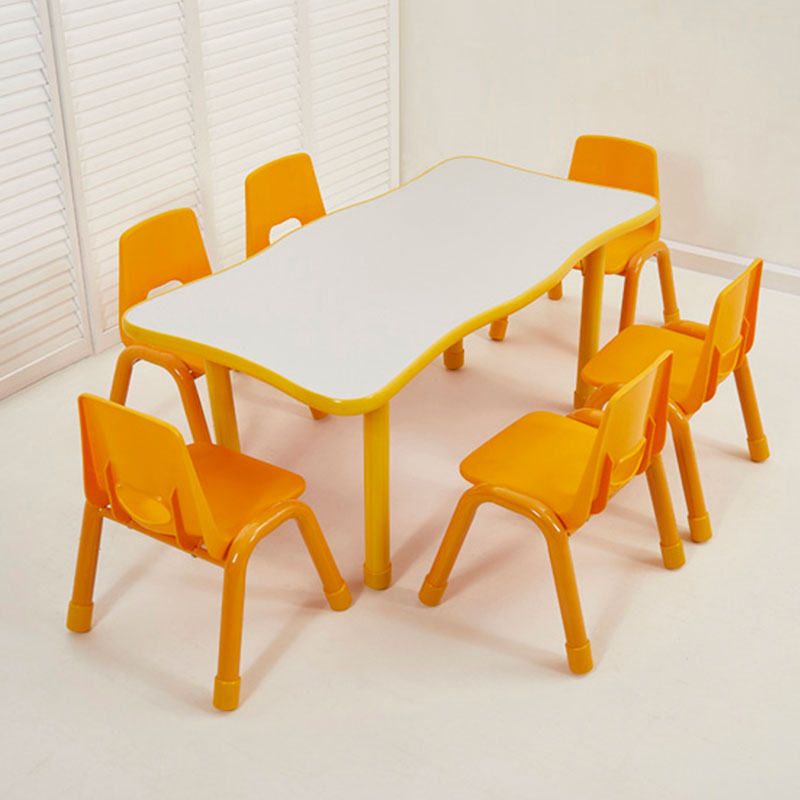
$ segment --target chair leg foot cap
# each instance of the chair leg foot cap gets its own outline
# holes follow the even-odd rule
[[[390,562],[387,567],[380,571],[374,571],[369,569],[365,563],[363,568],[364,580],[365,585],[372,589],[381,590],[388,588],[390,586],[392,578],[392,566]]]
[[[590,643],[588,639],[583,645],[573,647],[567,644],[566,649],[569,669],[576,674],[585,674],[591,671],[593,667],[593,662]]]
[[[508,318],[502,318],[491,323],[489,331],[489,336],[492,340],[499,341],[503,341],[506,335],[508,324]]]
[[[72,631],[78,633],[88,632],[91,628],[93,609],[93,603],[88,605],[81,605],[71,602],[68,608],[67,623],[67,628]]]
[[[224,711],[231,711],[238,708],[241,683],[241,677],[231,681],[222,680],[218,677],[215,677],[213,704],[217,709]]]
[[[464,366],[465,357],[463,346],[460,350],[454,351],[446,350],[443,354],[443,361],[446,368],[450,370],[457,370]]]
[[[672,570],[682,567],[685,563],[685,555],[683,546],[683,542],[679,540],[675,543],[670,545],[661,545],[662,558],[665,568]]]
[[[560,300],[563,296],[563,287],[561,283],[548,290],[547,294],[548,298],[552,300]]]
[[[698,543],[708,541],[712,536],[709,514],[705,513],[704,515],[695,518],[689,517],[688,521],[689,523],[691,540]]]
[[[314,420],[318,420],[322,419],[328,416],[328,412],[321,411],[310,406],[309,405],[309,409]]]
[[[343,611],[350,607],[352,600],[350,592],[346,582],[343,581],[340,588],[331,592],[325,592],[330,608],[336,611]]]
[[[770,454],[767,440],[765,436],[756,439],[748,440],[748,444],[750,459],[755,462],[762,462],[768,459]]]
[[[435,586],[430,580],[427,575],[419,591],[418,596],[421,602],[427,606],[434,607],[438,605],[447,587],[447,583],[441,586]]]

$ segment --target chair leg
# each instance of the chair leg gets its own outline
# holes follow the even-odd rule
[[[321,411],[309,405],[309,410],[314,420],[319,420],[324,418],[328,416],[328,412]]]
[[[506,335],[508,324],[508,317],[506,316],[491,323],[489,331],[489,335],[492,340],[499,341],[503,341]]]
[[[296,520],[306,546],[321,580],[326,597],[331,608],[337,611],[343,611],[351,606],[351,597],[349,589],[340,573],[314,514],[310,507],[298,502]]]
[[[452,370],[456,370],[462,367],[464,363],[464,354],[463,339],[459,340],[444,351],[443,356],[443,361],[446,368]]]
[[[195,442],[210,442],[210,435],[195,384],[194,376],[186,364],[173,354],[139,345],[128,345],[119,355],[116,366],[110,396],[111,401],[124,405],[126,401],[133,367],[137,361],[145,361],[161,367],[168,371],[176,383],[193,438]]]
[[[136,360],[135,350],[129,347],[125,347],[121,352],[118,357],[113,378],[111,391],[109,399],[113,402],[123,405],[125,405],[132,373],[133,366]]]
[[[231,545],[225,560],[217,674],[215,678],[213,704],[220,710],[233,710],[238,707],[241,683],[240,666],[246,575],[249,559],[256,545],[285,521],[295,518],[320,576],[330,607],[341,611],[350,605],[349,589],[339,573],[311,509],[300,501],[287,501],[273,506],[261,520],[252,523],[243,528]]]
[[[547,295],[550,300],[560,300],[563,295],[563,282],[561,281],[549,290],[548,289]]]
[[[567,657],[570,670],[578,674],[589,672],[593,665],[590,643],[586,634],[568,541],[568,534],[549,510],[537,501],[486,485],[476,485],[462,495],[452,517],[432,567],[419,592],[419,599],[427,606],[437,606],[447,586],[449,576],[479,505],[485,502],[492,502],[524,516],[534,522],[545,536],[566,638]]]
[[[665,323],[670,323],[679,321],[680,317],[676,296],[674,281],[674,277],[669,250],[662,242],[656,254],[663,304],[663,314]]]
[[[213,705],[220,710],[233,710],[238,707],[241,682],[239,671],[240,664],[246,569],[249,558],[249,552],[243,558],[237,559],[228,558],[225,565],[220,630],[220,636],[217,674],[215,678]]]
[[[83,519],[71,601],[68,608],[67,629],[77,633],[90,631],[93,611],[93,596],[103,518],[99,510],[87,502],[84,507]]]
[[[679,536],[673,507],[660,453],[652,459],[646,473],[648,486],[659,532],[661,549],[664,566],[668,569],[677,569],[685,563],[683,544]]]
[[[674,404],[670,402],[669,417],[683,488],[688,510],[688,521],[692,540],[696,542],[707,541],[712,535],[709,515],[705,505],[700,477],[688,419]]]
[[[473,492],[470,488],[461,496],[451,519],[432,566],[423,583],[418,595],[421,602],[429,607],[438,605],[447,587],[448,579],[479,505],[483,501],[475,499]]]
[[[734,372],[737,390],[747,432],[748,446],[751,460],[757,462],[765,461],[770,455],[767,439],[763,429],[748,361],[745,356],[740,366]]]
[[[637,302],[639,281],[641,269],[641,262],[623,271],[624,283],[623,296],[620,316],[619,327],[620,332],[634,323]]]
[[[586,674],[593,668],[591,646],[586,633],[568,540],[568,534],[564,529],[545,524],[541,521],[536,521],[545,536],[566,639],[566,650],[569,669],[576,674]]]

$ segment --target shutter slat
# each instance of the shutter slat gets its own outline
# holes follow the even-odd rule
[[[46,225],[51,216],[58,215],[59,219],[59,224],[63,224],[63,203],[61,197],[53,197],[31,208],[22,209],[10,214],[0,216],[0,233],[6,246],[12,246],[15,242],[15,236],[24,236],[24,231],[30,227],[35,231],[39,225]],[[16,240],[23,241],[23,237]]]
[[[36,10],[30,2],[8,2],[0,6],[0,25],[4,25],[27,20],[34,20],[34,25],[36,25]],[[35,29],[38,34],[38,25]]]
[[[118,0],[114,2],[108,0],[95,3],[82,8],[73,0],[68,3],[64,3],[63,14],[65,27],[72,32],[86,26],[93,26],[141,11],[158,8],[164,5],[164,0]]]
[[[81,48],[81,59],[93,57],[94,53],[116,49],[124,42],[130,40],[131,31],[141,31],[143,35],[162,23],[182,19],[180,6],[176,3],[165,4],[162,2],[149,7],[133,9],[123,15],[119,13],[111,17],[100,18],[94,16],[93,21],[83,25],[76,26],[73,18],[65,34],[65,43],[67,48]]]
[[[151,131],[145,136],[139,130],[139,136],[125,145],[116,148],[86,147],[84,151],[84,175],[88,178],[97,178],[96,183],[103,182],[102,173],[111,166],[141,157],[161,146],[171,146],[176,142],[182,142],[185,147],[186,142],[192,140],[193,132],[190,124],[185,119],[179,120],[177,124],[167,128]]]
[[[52,137],[48,136],[35,136],[13,146],[0,148],[0,183],[18,177],[31,169],[39,169],[55,164],[57,160]]]
[[[72,75],[73,95],[79,97],[104,89],[121,86],[131,80],[131,69],[129,65],[125,64],[118,67],[92,72],[83,77]],[[185,67],[186,61],[185,53],[178,49],[168,49],[164,52],[153,56],[144,63],[138,64],[136,72],[139,78],[143,79],[160,74],[165,70],[179,66]],[[122,93],[125,89],[119,87],[118,92]]]
[[[49,353],[66,343],[81,338],[79,322],[70,299],[56,307],[45,311],[28,310],[31,316],[25,324],[18,324],[12,331],[0,334],[0,373],[8,373]]]
[[[92,108],[75,114],[76,125],[86,128],[119,118],[113,122],[118,125],[124,124],[124,115],[138,114],[140,120],[158,116],[157,112],[152,110],[156,103],[171,103],[185,107],[188,103],[184,101],[185,95],[186,77],[184,73],[173,81],[162,80],[143,87],[136,87],[113,100],[109,100]]]
[[[4,294],[20,289],[6,288],[16,286],[23,288],[31,282],[35,282],[59,271],[71,271],[69,260],[69,249],[66,242],[62,240],[43,248],[39,248],[26,259],[19,259],[4,265],[0,265],[0,285]]]

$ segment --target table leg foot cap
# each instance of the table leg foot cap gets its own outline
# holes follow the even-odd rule
[[[329,605],[334,611],[343,611],[350,607],[352,600],[350,592],[346,582],[343,581],[340,588],[331,592],[325,592]]]
[[[755,462],[762,462],[768,459],[770,454],[767,440],[765,436],[757,439],[748,440],[748,444],[750,459]]]
[[[593,662],[590,643],[588,640],[583,645],[574,647],[566,644],[567,657],[569,669],[576,674],[585,674],[591,671],[593,667]]]
[[[502,318],[491,323],[489,331],[489,335],[492,340],[499,341],[503,341],[506,335],[508,324],[508,318]]]
[[[712,530],[711,528],[709,514],[705,513],[704,515],[697,517],[689,517],[688,521],[690,530],[690,535],[693,542],[704,542],[708,540],[712,537]]]
[[[683,542],[680,540],[670,545],[661,545],[662,558],[665,568],[672,570],[682,567],[685,563],[685,556],[683,546]]]
[[[78,633],[88,632],[91,628],[93,608],[93,603],[86,605],[82,605],[70,602],[68,608],[67,623],[67,628],[72,631]]]
[[[366,586],[372,589],[379,590],[385,589],[390,586],[392,578],[392,566],[391,563],[384,569],[379,571],[373,571],[365,564],[363,569],[364,575],[364,582]]]
[[[418,596],[421,602],[426,605],[433,607],[438,605],[447,587],[446,583],[441,586],[434,585],[430,580],[429,576],[426,576],[422,586],[419,591]]]
[[[231,681],[225,681],[216,676],[214,687],[213,705],[219,710],[228,711],[238,708],[241,683],[241,677]]]

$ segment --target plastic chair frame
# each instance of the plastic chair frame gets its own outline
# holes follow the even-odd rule
[[[663,316],[665,323],[676,322],[679,317],[670,252],[666,244],[658,238],[658,224],[655,233],[655,240],[643,246],[630,257],[623,268],[617,274],[624,278],[623,296],[619,324],[620,331],[634,323],[640,274],[643,267],[651,258],[656,258],[659,278],[663,301]],[[489,335],[493,340],[502,341],[507,333],[508,316],[495,320],[490,326]],[[632,145],[641,146],[641,144],[632,140],[620,140],[615,137],[595,136],[582,136],[576,141],[576,145],[583,139],[618,141],[630,141]],[[563,295],[563,285],[561,281],[548,291],[548,297],[553,300],[559,300]],[[575,268],[585,274],[585,266],[582,260]],[[656,172],[656,197],[658,197],[657,178]]]
[[[281,157],[259,167],[248,174],[245,179],[245,221],[246,257],[250,258],[270,246],[270,233],[274,227],[296,217],[302,226],[326,215],[326,210],[322,199],[311,158],[307,153],[300,152]],[[325,418],[329,414],[309,406],[312,417],[316,420]],[[270,189],[283,192],[283,198],[278,201],[270,201]]]
[[[270,235],[273,228],[291,219],[297,219],[303,226],[326,215],[326,211],[319,188],[312,160],[308,153],[300,152],[281,157],[265,164],[249,173],[245,180],[246,256],[249,258],[270,246]],[[280,199],[272,199],[271,192],[281,195]]]
[[[67,628],[74,632],[83,633],[91,630],[94,589],[103,520],[109,519],[223,568],[224,572],[217,675],[215,679],[213,703],[219,710],[233,710],[238,706],[241,682],[240,663],[246,574],[250,556],[258,543],[286,521],[294,518],[319,576],[330,608],[341,611],[349,607],[351,599],[347,585],[341,576],[312,509],[300,500],[286,500],[275,503],[256,518],[245,524],[231,542],[223,559],[212,556],[202,543],[189,549],[182,546],[178,538],[152,530],[115,511],[114,490],[108,486],[109,504],[101,508],[85,501],[73,589],[67,619]],[[119,358],[111,393],[113,402],[124,404],[133,364],[136,360],[145,360],[166,368],[176,382],[195,443],[212,444],[191,372],[181,360],[171,354],[136,346],[124,349]]]
[[[450,575],[478,508],[485,503],[492,503],[522,516],[534,523],[545,538],[566,640],[565,645],[569,669],[576,674],[585,674],[593,668],[591,646],[586,632],[568,538],[584,523],[569,529],[558,515],[541,500],[500,486],[479,483],[466,490],[459,499],[432,566],[419,591],[419,598],[424,605],[437,606],[447,587]],[[663,447],[666,422],[664,418],[642,457],[637,473],[645,472],[658,529],[663,563],[667,569],[677,569],[685,563],[682,541],[679,536],[660,451]],[[588,399],[586,406],[571,413],[567,417],[599,429],[603,419],[602,409],[623,385],[599,387]],[[603,509],[611,493],[606,485],[606,497],[596,497],[586,518]],[[669,366],[665,366],[666,380],[668,384]],[[665,416],[663,405],[658,413]]]
[[[746,430],[749,456],[752,461],[761,462],[769,458],[769,449],[758,406],[747,356],[754,343],[758,302],[763,264],[762,259],[756,259],[748,269],[726,287],[717,299],[709,325],[687,320],[679,320],[665,324],[663,328],[708,342],[698,361],[691,397],[684,407],[670,398],[667,418],[671,431],[683,490],[688,512],[688,522],[691,539],[696,542],[705,542],[713,536],[709,513],[706,505],[689,421],[694,414],[715,395],[718,385],[733,372]],[[724,293],[746,276],[748,280],[740,335],[724,354],[712,342],[720,303]],[[608,392],[615,384],[597,391]]]

